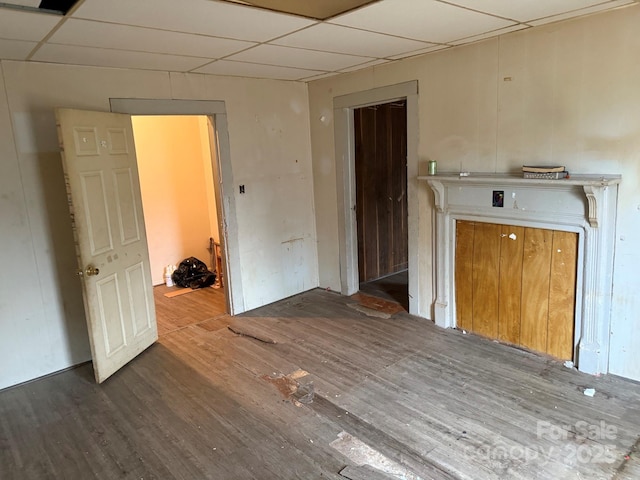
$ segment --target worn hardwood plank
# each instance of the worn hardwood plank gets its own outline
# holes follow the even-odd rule
[[[366,465],[362,466],[348,466],[343,469],[340,473],[341,476],[350,480],[394,480],[395,478]]]
[[[352,300],[326,291],[314,290],[240,316],[254,330],[279,338],[276,345],[234,335],[224,327],[207,329],[197,322],[173,331],[102,385],[94,384],[90,365],[0,392],[0,470],[2,479],[17,480],[70,478],[129,479],[255,479],[342,478],[340,472],[357,466],[331,445],[343,430],[395,461],[428,478],[455,478],[464,480],[517,479],[635,478],[633,461],[640,430],[640,385],[612,376],[592,377],[564,367],[560,361],[455,330],[438,329],[430,322],[401,312],[387,320],[367,317],[347,307]],[[288,376],[302,369],[309,375],[294,376],[301,386],[313,385],[313,403],[296,406],[293,398],[276,388],[277,382],[265,380]],[[580,425],[598,426],[602,422],[616,432],[609,438],[583,438]],[[585,387],[596,388],[593,399],[582,394]],[[606,450],[610,462],[594,455]],[[572,456],[580,447],[583,457]]]
[[[549,296],[548,336],[546,352],[558,358],[569,360],[573,359],[574,339],[575,294],[576,280],[576,269],[578,246],[578,234],[571,232],[554,231],[553,233]]]
[[[551,262],[551,254],[553,231],[534,228],[526,228],[524,238],[523,268],[522,280],[521,327],[520,341],[521,345],[534,350],[544,352],[547,347],[547,335],[549,311],[549,293]]]
[[[500,244],[499,291],[498,333],[497,338],[502,341],[514,344],[520,344],[521,299],[522,295],[522,277],[524,234],[524,228],[515,226],[503,225]]]
[[[192,291],[186,296],[165,297],[164,294],[175,290],[164,285],[154,286],[154,297],[159,335],[162,336],[187,326],[225,315],[226,311],[225,292],[223,288],[205,288]]]

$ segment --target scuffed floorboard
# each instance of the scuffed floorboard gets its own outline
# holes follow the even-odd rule
[[[342,432],[415,475],[425,479],[483,480],[488,479],[638,479],[637,441],[640,436],[640,385],[611,376],[593,377],[564,367],[561,362],[459,332],[436,328],[432,323],[400,312],[387,319],[365,316],[347,306],[354,300],[316,289],[235,318],[206,309],[206,301],[197,307],[181,301],[200,296],[196,293],[166,300],[159,312],[168,315],[161,340],[104,383],[96,386],[89,365],[0,392],[0,475],[3,480],[64,479],[257,479],[344,479],[372,468],[382,475],[394,476],[333,447]],[[234,322],[250,327],[252,336],[278,340],[275,344],[233,334],[227,327]],[[184,315],[171,312],[169,302],[179,302]],[[582,392],[591,386],[597,392],[591,399]]]

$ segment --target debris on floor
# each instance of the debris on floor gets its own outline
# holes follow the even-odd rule
[[[596,391],[594,388],[586,388],[583,393],[584,393],[585,396],[593,397],[595,395]]]
[[[250,328],[246,328],[249,326],[228,325],[229,330],[237,335],[243,336],[247,337],[252,338],[261,342],[271,344],[277,344],[277,341],[260,333],[252,332]]]
[[[391,318],[391,314],[384,312],[359,304],[353,303],[348,304],[348,308],[349,307],[366,315],[372,317],[387,319]]]
[[[340,473],[341,476],[355,480],[362,478],[379,479],[389,478],[411,480],[420,480],[422,479],[403,466],[374,449],[357,438],[346,432],[344,430],[338,434],[338,438],[329,444],[338,451],[348,458],[355,464],[361,467],[366,465],[387,476],[379,476],[362,477],[348,476],[342,473],[349,473],[349,470],[343,469]],[[358,468],[352,471],[358,472]]]
[[[313,382],[309,381],[301,384],[298,380],[302,379],[308,376],[308,372],[299,369],[287,375],[278,374],[273,376],[263,374],[262,379],[276,386],[276,387],[286,400],[290,400],[295,406],[300,406],[313,403],[315,392]]]
[[[572,369],[574,368],[574,363],[571,361],[568,360],[564,362],[564,366],[567,368]]]
[[[349,298],[356,301],[361,305],[365,307],[392,315],[406,310],[398,303],[393,301],[389,301],[378,297],[361,293],[356,293]]]
[[[399,477],[390,476],[368,465],[364,465],[362,466],[348,466],[342,469],[339,473],[340,476],[350,480],[394,480]]]
[[[278,321],[268,317],[245,318],[239,317],[234,317],[231,323],[228,327],[235,334],[240,336],[252,338],[261,342],[274,344],[279,343],[278,338],[270,333],[269,324]]]

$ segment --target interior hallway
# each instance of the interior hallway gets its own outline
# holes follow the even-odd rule
[[[372,448],[364,457],[373,463],[375,451],[398,464],[407,478],[516,479],[639,478],[634,449],[640,436],[640,385],[611,376],[596,378],[564,367],[562,363],[453,330],[445,330],[402,312],[385,319],[367,316],[348,307],[351,299],[316,289],[235,318],[221,316],[183,326],[163,335],[158,342],[101,386],[94,383],[90,364],[0,392],[0,469],[3,479],[151,479],[287,479],[348,478],[377,478],[351,456],[360,441]],[[616,430],[606,438],[584,438],[579,421]],[[261,339],[235,335],[226,326],[230,323]],[[593,399],[582,394],[586,386],[597,389]],[[195,292],[182,297],[187,300],[202,292]]]
[[[159,338],[188,326],[199,324],[203,322],[207,325],[227,325],[229,317],[226,313],[225,290],[221,288],[204,288],[193,290],[186,294],[166,298],[165,293],[179,291],[181,287],[168,287],[164,285],[153,286],[154,299]]]

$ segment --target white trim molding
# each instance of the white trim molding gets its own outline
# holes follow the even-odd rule
[[[355,161],[354,110],[362,107],[406,99],[407,103],[407,178],[408,226],[409,312],[424,317],[429,317],[428,308],[419,303],[420,296],[419,279],[429,273],[419,272],[419,224],[418,193],[418,140],[419,136],[418,93],[418,81],[411,81],[335,97],[333,101],[336,169],[336,180],[338,207],[338,226],[341,293],[348,296],[359,291],[359,284],[356,213]]]
[[[576,291],[574,362],[580,371],[595,374],[608,373],[611,305],[618,186],[622,178],[618,175],[582,175],[560,180],[528,179],[508,174],[472,174],[467,176],[445,174],[433,176],[420,176],[417,180],[426,181],[434,193],[436,212],[435,239],[436,263],[436,279],[435,322],[439,327],[452,328],[456,327],[455,300],[455,231],[457,219],[569,231],[579,233],[579,244]],[[502,192],[503,207],[494,207],[493,201],[495,191]]]

